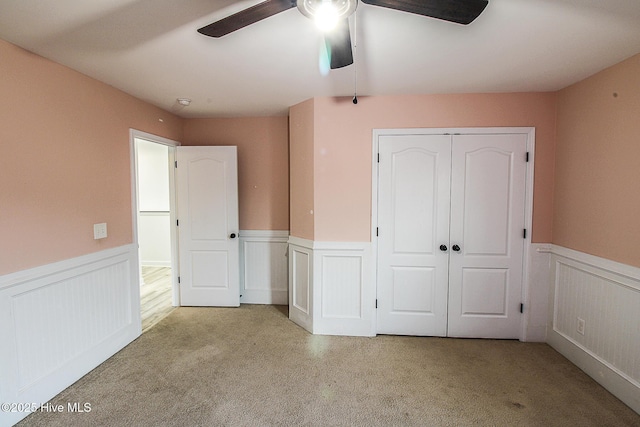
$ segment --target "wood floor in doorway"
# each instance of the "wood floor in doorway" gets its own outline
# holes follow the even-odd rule
[[[141,313],[142,331],[143,333],[169,314],[175,307],[172,306],[172,298],[171,269],[168,267],[142,266],[142,274],[144,283],[141,287]]]

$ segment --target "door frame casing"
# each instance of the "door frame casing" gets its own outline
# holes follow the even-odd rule
[[[169,183],[170,217],[171,260],[172,306],[180,306],[178,279],[179,274],[177,237],[176,216],[175,169],[169,166],[175,162],[175,155],[176,147],[181,146],[180,142],[131,128],[129,129],[130,150],[131,174],[131,198],[132,220],[132,240],[138,251],[139,257],[138,226],[138,195],[139,191],[138,180],[136,139],[140,139],[170,147],[168,151],[169,161],[167,166],[169,170]]]
[[[463,135],[514,134],[527,134],[526,150],[528,154],[528,161],[526,165],[525,214],[525,227],[527,232],[525,239],[523,255],[522,300],[524,307],[524,312],[521,318],[519,341],[527,341],[527,330],[529,322],[530,291],[529,282],[529,263],[531,247],[531,233],[533,221],[533,200],[535,153],[535,127],[488,127],[486,128],[409,128],[387,129],[374,129],[372,137],[372,177],[371,214],[372,270],[372,282],[376,289],[375,294],[377,299],[378,275],[378,245],[376,233],[378,225],[378,189],[379,185],[378,160],[379,146],[378,141],[381,136],[398,135]],[[375,329],[377,332],[377,315],[373,321],[376,325]]]

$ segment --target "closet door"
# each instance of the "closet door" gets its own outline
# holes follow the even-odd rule
[[[377,332],[383,334],[494,338],[516,338],[520,337],[523,266],[525,216],[526,134],[475,134],[468,135],[381,135],[379,139],[378,198]]]
[[[498,134],[494,135],[458,135],[454,137],[452,147],[450,258],[449,283],[448,336],[457,337],[500,338],[518,338],[520,334],[520,310],[523,268],[525,213],[526,134]]]
[[[449,222],[449,189],[451,157],[451,137],[446,135],[388,135],[379,137],[378,253],[377,332],[383,334],[446,336],[447,320],[448,244]]]

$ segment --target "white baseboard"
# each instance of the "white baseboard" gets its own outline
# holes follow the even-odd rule
[[[558,246],[552,246],[552,291],[550,300],[551,310],[549,321],[548,343],[635,411],[640,413],[640,330],[640,269]],[[584,321],[583,332],[578,331],[578,318]]]
[[[140,335],[141,331],[140,318],[137,250],[134,245],[127,245],[7,275],[0,277],[0,340],[3,344],[0,350],[0,401],[4,403],[45,403]],[[12,425],[29,414],[25,412],[1,412],[0,425]]]
[[[142,266],[157,267],[171,267],[171,261],[159,261],[141,260],[140,262]]]

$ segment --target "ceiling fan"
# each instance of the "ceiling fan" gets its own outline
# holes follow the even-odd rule
[[[330,57],[330,69],[342,68],[353,63],[352,48],[348,18],[356,9],[358,0],[267,0],[262,2],[199,29],[198,32],[207,36],[218,38],[269,17],[292,8],[297,7],[303,15],[315,20],[319,27],[325,31],[325,41]],[[465,25],[469,24],[479,16],[488,4],[487,0],[361,0],[366,4],[393,9],[443,20]]]

